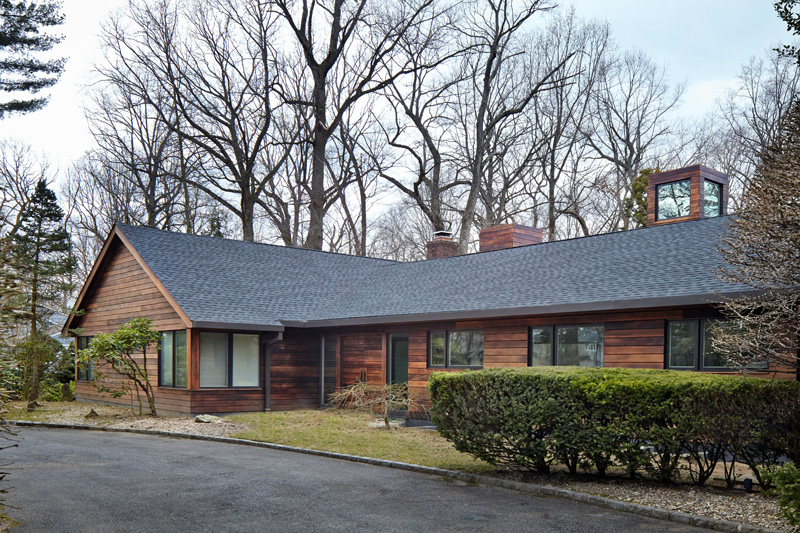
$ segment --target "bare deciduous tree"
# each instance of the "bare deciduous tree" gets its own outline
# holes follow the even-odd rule
[[[367,0],[347,3],[343,0],[313,1],[274,0],[275,7],[287,25],[302,53],[304,65],[310,76],[312,88],[310,98],[293,103],[312,109],[313,127],[309,141],[311,145],[311,175],[309,191],[309,210],[308,231],[304,246],[321,250],[323,243],[323,230],[326,207],[331,205],[326,195],[326,150],[329,140],[340,126],[345,112],[363,97],[382,90],[399,77],[411,71],[411,66],[397,60],[398,56],[395,52],[399,43],[410,28],[435,15],[429,10],[433,0],[405,0],[389,3]],[[329,94],[329,86],[333,77],[338,77],[338,94]]]
[[[608,25],[594,22],[584,23],[576,19],[574,11],[555,16],[536,43],[535,51],[548,69],[570,57],[563,67],[564,75],[569,76],[569,82],[557,86],[539,96],[534,102],[529,112],[534,129],[534,136],[538,141],[532,179],[528,191],[534,204],[541,202],[546,204],[546,219],[548,240],[554,240],[558,237],[557,222],[560,216],[568,216],[578,223],[584,236],[590,231],[585,218],[592,215],[583,212],[584,189],[592,186],[591,174],[586,164],[588,144],[583,134],[591,118],[593,96],[597,82],[606,67],[607,53],[611,45]]]
[[[614,224],[609,230],[630,229],[632,221],[625,213],[624,203],[631,193],[632,184],[642,169],[653,166],[648,159],[671,132],[670,112],[677,107],[683,91],[683,86],[677,86],[671,89],[666,77],[666,69],[658,65],[642,52],[626,52],[609,63],[594,98],[591,127],[587,131],[587,138],[595,153],[595,157],[610,164],[610,169],[602,185],[608,192],[615,195],[616,213]]]
[[[462,67],[467,73],[467,81],[459,88],[457,106],[459,156],[461,160],[461,171],[468,176],[469,185],[461,209],[459,236],[459,252],[466,253],[474,223],[482,183],[488,170],[500,165],[500,154],[489,150],[499,144],[495,138],[503,126],[512,131],[508,124],[522,119],[521,114],[538,93],[564,81],[555,77],[563,64],[554,65],[550,71],[532,79],[515,72],[516,66],[524,60],[525,54],[520,38],[522,30],[536,13],[551,8],[540,0],[529,1],[520,7],[510,0],[470,4],[467,20],[461,24],[464,43],[469,52],[464,58]]]
[[[745,190],[750,179],[759,163],[764,150],[776,141],[781,120],[800,95],[800,68],[792,57],[782,57],[772,50],[767,58],[752,58],[742,68],[736,88],[730,90],[718,102],[718,118],[724,125],[715,132],[711,160],[730,176],[732,193],[734,199]]]
[[[22,220],[22,213],[28,205],[38,182],[43,180],[47,185],[52,179],[49,172],[49,165],[42,155],[35,154],[30,146],[19,141],[5,140],[0,143],[0,235],[6,235],[15,234],[19,228]]]
[[[255,0],[216,0],[202,4],[165,0],[153,5],[133,2],[127,15],[106,26],[104,41],[106,48],[116,62],[113,68],[103,71],[107,78],[129,86],[137,96],[153,106],[162,122],[187,142],[204,151],[212,163],[201,179],[185,177],[191,184],[237,215],[241,222],[243,240],[254,240],[255,207],[267,184],[282,164],[288,150],[269,168],[259,167],[265,160],[260,156],[272,140],[274,107],[279,106],[275,52],[272,45],[275,18],[266,5]],[[166,106],[157,98],[169,94],[170,102]]]

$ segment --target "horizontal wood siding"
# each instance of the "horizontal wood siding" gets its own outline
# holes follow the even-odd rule
[[[461,370],[428,368],[428,333],[433,330],[484,329],[484,368],[523,367],[528,365],[528,342],[529,328],[539,326],[603,325],[605,334],[604,347],[604,363],[606,367],[665,368],[665,333],[667,320],[699,316],[705,312],[694,307],[689,312],[679,309],[657,309],[535,317],[525,317],[416,324],[366,328],[358,328],[359,333],[354,333],[355,328],[341,328],[343,385],[358,378],[358,373],[365,365],[363,359],[364,347],[369,341],[376,350],[379,338],[391,332],[401,331],[409,335],[409,387],[427,401],[427,382],[432,371],[457,372]],[[381,362],[383,373],[379,374],[375,368],[368,376],[371,381],[385,383],[385,355],[372,360]]]
[[[341,386],[347,386],[355,383],[364,375],[367,381],[385,383],[385,364],[386,358],[385,335],[378,333],[345,334],[340,337],[341,369]]]
[[[113,332],[122,324],[135,318],[146,317],[152,320],[156,329],[163,331],[185,329],[184,322],[127,248],[117,240],[111,246],[84,300],[84,315],[76,318],[72,326],[84,329],[82,335]],[[156,389],[156,408],[173,412],[190,412],[190,399],[187,389],[158,388],[158,357],[154,346],[147,351],[146,369],[151,383]],[[130,407],[132,401],[138,407],[135,392],[118,398],[99,393],[91,382],[76,381],[76,396],[79,400],[100,402]],[[105,375],[106,384],[116,388],[122,377],[100,364],[96,370]],[[145,357],[139,353],[135,358],[141,365]],[[146,398],[142,397],[142,401],[147,409]]]
[[[191,413],[224,413],[264,411],[264,393],[262,388],[256,389],[212,389],[191,391]]]
[[[280,410],[317,408],[319,404],[320,374],[320,335],[318,331],[312,330],[289,330],[284,333],[284,339],[274,345],[271,350],[270,363],[270,410]]]

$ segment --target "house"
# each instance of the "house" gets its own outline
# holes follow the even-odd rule
[[[406,263],[162,231],[118,224],[112,230],[78,298],[76,308],[85,312],[69,316],[64,329],[82,328],[76,344],[85,348],[94,334],[112,331],[122,323],[142,315],[151,319],[163,336],[159,353],[148,354],[148,373],[157,385],[157,405],[161,413],[230,412],[313,408],[324,404],[327,395],[337,387],[360,380],[406,382],[424,394],[431,371],[538,365],[583,365],[664,368],[717,372],[728,371],[708,343],[708,325],[721,318],[712,304],[749,288],[720,281],[713,272],[722,262],[717,248],[726,229],[727,177],[706,167],[695,166],[650,176],[648,191],[648,228],[544,243],[539,230],[511,224],[482,231],[480,253],[457,256],[455,242],[440,234],[428,246],[430,260]],[[83,372],[75,385],[78,400],[129,403],[99,395]]]

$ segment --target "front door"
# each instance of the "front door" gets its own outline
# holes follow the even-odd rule
[[[391,334],[389,339],[388,367],[389,371],[387,376],[389,384],[407,384],[408,380],[408,365],[409,343],[407,335]]]

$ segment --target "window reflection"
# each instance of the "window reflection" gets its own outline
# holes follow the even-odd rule
[[[680,181],[658,185],[656,194],[657,196],[657,219],[662,220],[690,216],[690,179]]]
[[[704,217],[708,218],[720,216],[721,212],[721,207],[722,187],[720,184],[706,180],[704,183]]]

